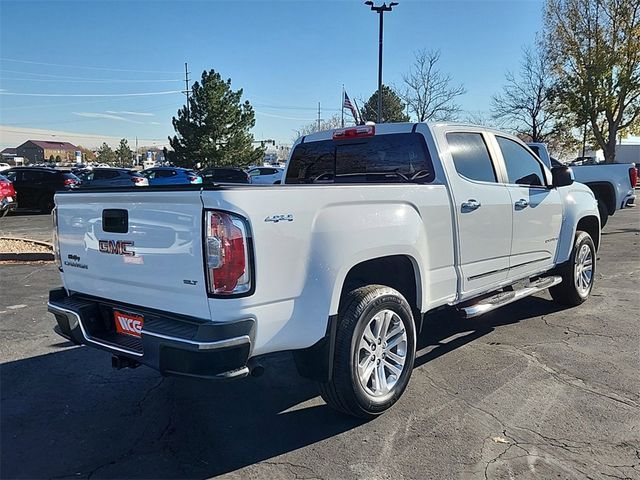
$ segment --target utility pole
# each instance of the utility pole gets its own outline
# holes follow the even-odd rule
[[[384,12],[391,12],[394,6],[399,4],[396,2],[392,2],[388,5],[385,3],[379,6],[374,6],[373,1],[365,1],[364,4],[370,6],[371,10],[379,14],[379,34],[378,69],[378,94],[377,117],[378,123],[382,123],[382,74],[383,30],[383,18]]]
[[[345,96],[345,92],[344,85],[343,83],[342,89],[341,108],[341,127],[344,128],[344,110]]]
[[[186,106],[187,120],[189,117],[189,96],[190,92],[189,85],[189,78],[188,65],[185,61],[185,89],[182,93],[186,94]]]
[[[317,127],[317,131],[320,131],[321,127],[321,105],[319,101],[318,103],[318,110]]]

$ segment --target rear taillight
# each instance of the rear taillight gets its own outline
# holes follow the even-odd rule
[[[636,167],[631,167],[629,170],[629,177],[632,189],[633,188],[635,188],[637,184],[638,176],[638,171]]]
[[[52,217],[53,229],[52,241],[53,245],[54,259],[57,265],[61,270],[62,266],[59,247],[58,230],[58,220],[57,207],[54,207],[51,214]]]
[[[370,137],[375,135],[375,125],[365,125],[363,126],[358,126],[335,130],[332,137],[335,140],[357,138],[366,137]]]
[[[207,272],[207,279],[208,293],[216,295],[230,295],[247,293],[252,289],[252,275],[249,254],[249,242],[248,227],[244,218],[230,213],[218,211],[207,211],[205,222],[205,248]]]
[[[78,183],[75,179],[69,178],[65,178],[64,181],[64,185],[67,186],[72,186],[77,184]]]
[[[0,196],[5,197],[11,196],[11,197],[15,196],[15,191],[11,182],[5,181],[0,181]]]
[[[131,177],[132,182],[135,184],[143,183],[145,180],[145,178],[141,177],[137,177],[133,176],[135,177]]]

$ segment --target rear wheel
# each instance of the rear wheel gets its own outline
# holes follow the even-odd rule
[[[594,284],[596,269],[596,251],[595,246],[591,237],[587,232],[577,231],[575,237],[574,246],[568,263],[561,269],[562,282],[558,285],[550,288],[550,293],[554,301],[563,305],[572,306],[576,306],[584,302],[589,296]]]
[[[415,358],[416,340],[415,326],[410,306],[400,293],[389,287],[378,285],[371,285],[355,289],[348,293],[339,314],[333,365],[333,374],[331,380],[320,384],[320,392],[324,400],[334,409],[359,418],[371,419],[381,414],[395,403],[403,393],[410,379]]]
[[[0,210],[0,218],[2,218],[7,215],[9,210],[7,209],[9,208],[2,210]]]

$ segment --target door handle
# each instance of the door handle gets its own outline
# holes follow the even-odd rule
[[[525,199],[521,199],[517,201],[516,201],[514,205],[515,205],[516,209],[523,209],[529,206],[529,202]]]
[[[462,203],[461,207],[463,212],[473,211],[477,209],[481,206],[480,202],[474,199],[470,199],[467,201]]]

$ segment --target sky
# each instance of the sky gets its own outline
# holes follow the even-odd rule
[[[256,111],[255,139],[275,139],[278,144],[290,144],[300,127],[316,120],[319,101],[322,119],[340,113],[342,84],[352,99],[365,100],[377,89],[377,56],[378,16],[360,1],[295,0],[283,1],[208,0],[194,1],[14,1],[0,0],[0,148],[16,145],[27,139],[67,140],[90,147],[124,137],[133,145],[137,136],[141,145],[164,145],[173,131],[171,119],[185,102],[184,65],[187,61],[191,79],[198,80],[204,70],[214,69],[232,80],[233,89],[241,88]],[[401,85],[402,75],[410,68],[416,49],[441,50],[440,68],[468,91],[458,101],[466,113],[488,113],[492,95],[501,89],[506,71],[518,69],[523,47],[532,44],[541,25],[542,0],[466,1],[402,0],[384,19],[384,84]]]

